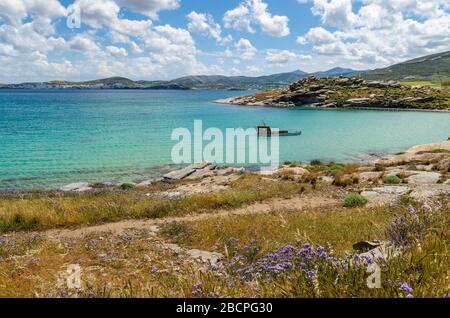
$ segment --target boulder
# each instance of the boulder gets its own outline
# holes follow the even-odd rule
[[[450,140],[449,140],[439,143],[423,144],[414,146],[410,148],[405,152],[407,153],[411,153],[413,154],[421,152],[429,152],[439,150],[445,150],[450,151]]]

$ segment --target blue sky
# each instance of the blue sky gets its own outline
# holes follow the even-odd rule
[[[81,80],[123,75],[134,79],[168,79],[186,75],[203,74],[246,75],[255,76],[295,70],[316,71],[329,69],[337,66],[358,69],[369,69],[385,66],[422,55],[450,50],[450,5],[448,0],[59,0],[0,0],[0,82],[38,81],[56,79]]]

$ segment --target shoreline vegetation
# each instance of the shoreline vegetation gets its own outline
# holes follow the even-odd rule
[[[448,112],[450,108],[450,89],[446,86],[439,88],[424,86],[403,85],[395,81],[373,81],[356,78],[343,77],[321,78],[313,76],[300,80],[284,88],[272,89],[246,96],[239,96],[214,101],[215,103],[248,106],[261,106],[285,108],[299,107],[299,106],[328,109],[361,109],[384,110],[422,110]]]
[[[0,198],[0,297],[322,297],[449,297],[448,279],[450,236],[450,140],[439,143],[415,146],[401,153],[381,157],[374,162],[358,165],[315,160],[309,163],[287,162],[272,172],[256,173],[234,168],[221,168],[209,163],[203,163],[169,173],[164,179],[149,180],[140,184],[73,184],[60,191],[11,194]],[[61,284],[61,276],[70,264],[81,267],[81,286],[74,288]],[[367,285],[367,267],[377,263],[381,271],[381,288],[370,289]]]

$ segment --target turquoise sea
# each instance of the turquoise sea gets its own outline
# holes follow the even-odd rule
[[[314,159],[342,161],[357,161],[367,159],[367,153],[383,153],[399,151],[415,144],[446,140],[450,135],[450,113],[376,111],[372,110],[329,110],[258,108],[213,104],[213,100],[251,92],[209,91],[156,91],[134,90],[87,91],[81,90],[0,90],[0,189],[54,188],[74,181],[139,181],[161,174],[171,162],[171,150],[175,142],[171,141],[172,129],[180,127],[193,128],[194,119],[202,119],[204,128],[212,127],[225,128],[246,128],[255,127],[263,121],[281,129],[302,130],[302,136],[280,138],[281,161],[308,161]]]

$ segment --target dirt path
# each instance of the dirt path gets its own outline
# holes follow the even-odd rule
[[[296,197],[288,199],[278,198],[259,203],[252,204],[235,210],[218,210],[214,212],[192,215],[188,215],[177,217],[169,217],[158,219],[132,220],[126,220],[94,226],[71,230],[70,229],[56,230],[49,230],[42,233],[53,239],[65,239],[63,238],[75,239],[91,233],[100,232],[109,232],[115,235],[119,235],[128,230],[139,230],[146,229],[151,230],[151,226],[157,226],[168,222],[199,221],[214,217],[222,216],[239,215],[267,213],[274,211],[301,211],[334,207],[338,205],[339,201],[332,198],[320,196],[310,196],[306,197]]]

